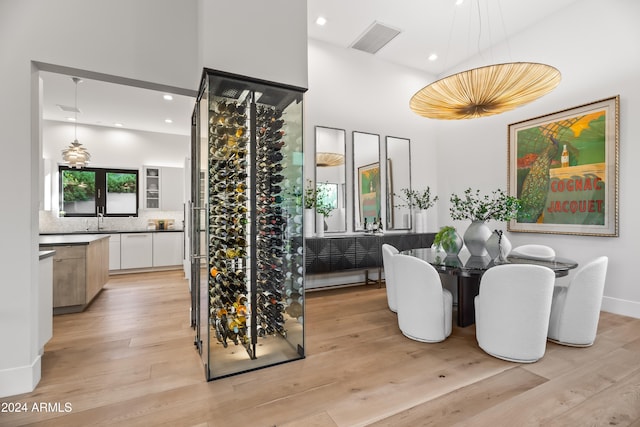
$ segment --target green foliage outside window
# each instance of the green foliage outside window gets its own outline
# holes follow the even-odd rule
[[[77,171],[65,170],[63,173],[63,190],[65,202],[82,201],[88,201],[95,199],[96,187],[95,179],[96,174],[92,171]],[[136,175],[127,173],[107,173],[107,191],[113,193],[136,193],[137,189],[136,184]]]
[[[114,193],[136,193],[136,174],[120,173],[107,173],[107,191]]]
[[[87,171],[72,171],[63,171],[63,188],[64,200],[65,202],[94,200],[95,196],[95,172]]]

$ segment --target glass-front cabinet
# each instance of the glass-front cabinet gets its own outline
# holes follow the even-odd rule
[[[303,184],[302,109],[303,89],[205,69],[194,114],[194,131],[192,153],[191,277],[196,326],[196,346],[202,357],[206,378],[210,380],[298,359],[304,358],[304,288],[303,227],[302,192]]]
[[[160,209],[160,169],[155,167],[144,167],[145,191],[145,201],[144,205],[145,209]]]

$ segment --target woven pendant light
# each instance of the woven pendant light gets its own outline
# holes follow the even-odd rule
[[[63,159],[69,167],[79,169],[88,165],[91,156],[87,150],[75,139],[66,149],[62,150]]]
[[[325,152],[316,152],[316,165],[319,167],[323,167],[338,166],[344,164],[344,155],[339,153]]]
[[[560,82],[562,74],[555,68],[545,64],[525,62],[512,62],[476,68],[455,74],[434,82],[417,92],[410,100],[410,109],[423,117],[448,120],[469,119],[493,115],[508,111],[533,101],[553,90]]]
[[[75,85],[74,128],[74,140],[67,149],[62,150],[62,156],[65,163],[70,167],[79,169],[88,165],[91,156],[88,152],[77,139],[77,114],[78,110],[77,105],[77,84],[82,81],[78,77],[73,77],[72,80]]]

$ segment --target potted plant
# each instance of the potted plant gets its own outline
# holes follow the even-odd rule
[[[469,187],[464,193],[463,198],[453,193],[450,198],[451,205],[450,212],[452,219],[457,220],[471,220],[471,224],[464,233],[464,242],[472,256],[484,256],[488,254],[485,245],[492,233],[490,229],[485,223],[487,220],[507,221],[515,218],[521,205],[520,201],[516,197],[507,195],[503,190],[499,189],[495,190],[489,195],[482,195],[480,190],[473,190]]]
[[[419,233],[427,231],[427,210],[433,206],[438,199],[437,195],[432,198],[430,192],[430,188],[428,185],[424,190],[420,191],[403,188],[401,190],[402,195],[394,194],[396,196],[404,200],[406,204],[396,205],[399,207],[407,207],[412,210],[416,210],[414,213],[414,230]]]
[[[324,187],[316,188],[310,179],[308,179],[303,198],[305,213],[305,237],[311,237],[313,230],[311,224],[319,222],[316,227],[316,232],[319,237],[324,236],[324,218],[330,215],[333,209],[332,205],[328,200],[328,194]],[[316,214],[320,217],[316,222],[315,214]]]
[[[437,247],[442,248],[447,254],[447,256],[457,256],[461,249],[463,245],[463,241],[462,239],[453,226],[446,226],[441,228],[439,232],[435,235],[433,244]]]

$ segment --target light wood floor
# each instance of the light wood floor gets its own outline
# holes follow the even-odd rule
[[[521,365],[492,358],[477,347],[473,328],[455,328],[451,337],[441,344],[414,343],[400,334],[394,314],[387,309],[385,290],[370,286],[310,293],[307,298],[305,359],[208,383],[203,380],[203,369],[193,345],[193,333],[188,320],[189,297],[187,285],[178,272],[114,276],[87,312],[54,317],[54,338],[48,343],[42,362],[42,380],[34,392],[0,400],[4,402],[48,403],[71,404],[71,412],[0,414],[1,426],[111,426],[344,426],[373,425],[394,426],[448,425],[497,426],[576,426],[593,425],[640,426],[640,320],[602,313],[596,344],[589,348],[570,348],[548,343],[545,357],[535,364]]]

